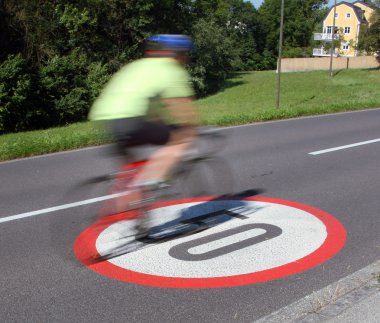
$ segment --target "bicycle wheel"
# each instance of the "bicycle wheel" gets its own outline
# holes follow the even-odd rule
[[[177,181],[180,195],[182,197],[220,196],[233,194],[234,190],[233,186],[233,176],[229,165],[221,158],[215,157],[213,158],[209,158],[193,161],[184,162],[184,170],[179,177]]]
[[[107,200],[111,183],[109,175],[103,175],[96,178],[88,179],[80,182],[66,191],[55,204],[69,206],[62,210],[59,217],[53,216],[47,218],[49,244],[55,255],[63,261],[67,261],[71,263],[76,263],[76,259],[72,255],[72,244],[77,235],[95,222],[99,215],[99,211]]]

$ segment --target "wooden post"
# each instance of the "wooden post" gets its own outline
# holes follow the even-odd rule
[[[280,27],[279,46],[279,52],[277,66],[277,89],[276,104],[276,108],[279,108],[280,98],[280,87],[281,67],[282,52],[283,34],[283,30],[284,10],[284,0],[282,0],[281,5],[281,10]]]
[[[334,4],[333,19],[332,42],[331,48],[330,63],[330,74],[331,78],[333,76],[333,72],[332,68],[333,64],[333,54],[335,50],[335,46],[334,42],[335,38],[335,24],[336,6],[336,0],[334,0]]]

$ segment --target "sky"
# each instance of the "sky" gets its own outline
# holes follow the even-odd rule
[[[250,2],[252,2],[255,7],[258,8],[264,0],[250,0]],[[329,0],[329,1],[328,5],[330,6],[334,4],[334,0]],[[346,0],[344,1],[349,2],[351,3],[356,1],[358,0]],[[342,1],[344,0],[336,0],[337,4]],[[286,0],[285,1],[286,3]]]

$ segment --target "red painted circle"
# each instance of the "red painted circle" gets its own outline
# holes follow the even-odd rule
[[[127,282],[150,286],[172,288],[217,288],[238,286],[268,281],[295,274],[299,272],[304,271],[318,265],[332,257],[341,250],[345,243],[346,239],[346,232],[343,226],[336,218],[325,212],[310,206],[295,202],[271,198],[259,197],[249,197],[247,198],[236,198],[239,200],[246,200],[279,204],[299,209],[311,214],[324,223],[327,231],[327,236],[323,244],[316,250],[310,254],[296,261],[280,266],[252,273],[232,276],[203,278],[184,278],[159,276],[137,272],[119,267],[107,261],[96,263],[89,261],[90,257],[97,254],[96,241],[101,232],[114,223],[123,220],[134,217],[133,212],[119,214],[109,217],[101,223],[94,224],[81,233],[77,238],[74,245],[74,251],[77,258],[90,269],[96,272],[111,278]],[[205,198],[199,198],[178,200],[165,202],[158,204],[156,208],[178,204],[207,201],[214,199],[212,196]]]

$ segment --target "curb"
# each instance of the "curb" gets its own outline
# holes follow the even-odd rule
[[[256,323],[284,323],[288,322],[307,323],[323,322],[332,319],[353,306],[380,292],[380,284],[377,277],[380,272],[380,259],[370,265],[350,275],[343,278],[332,284],[272,313],[253,322]]]

